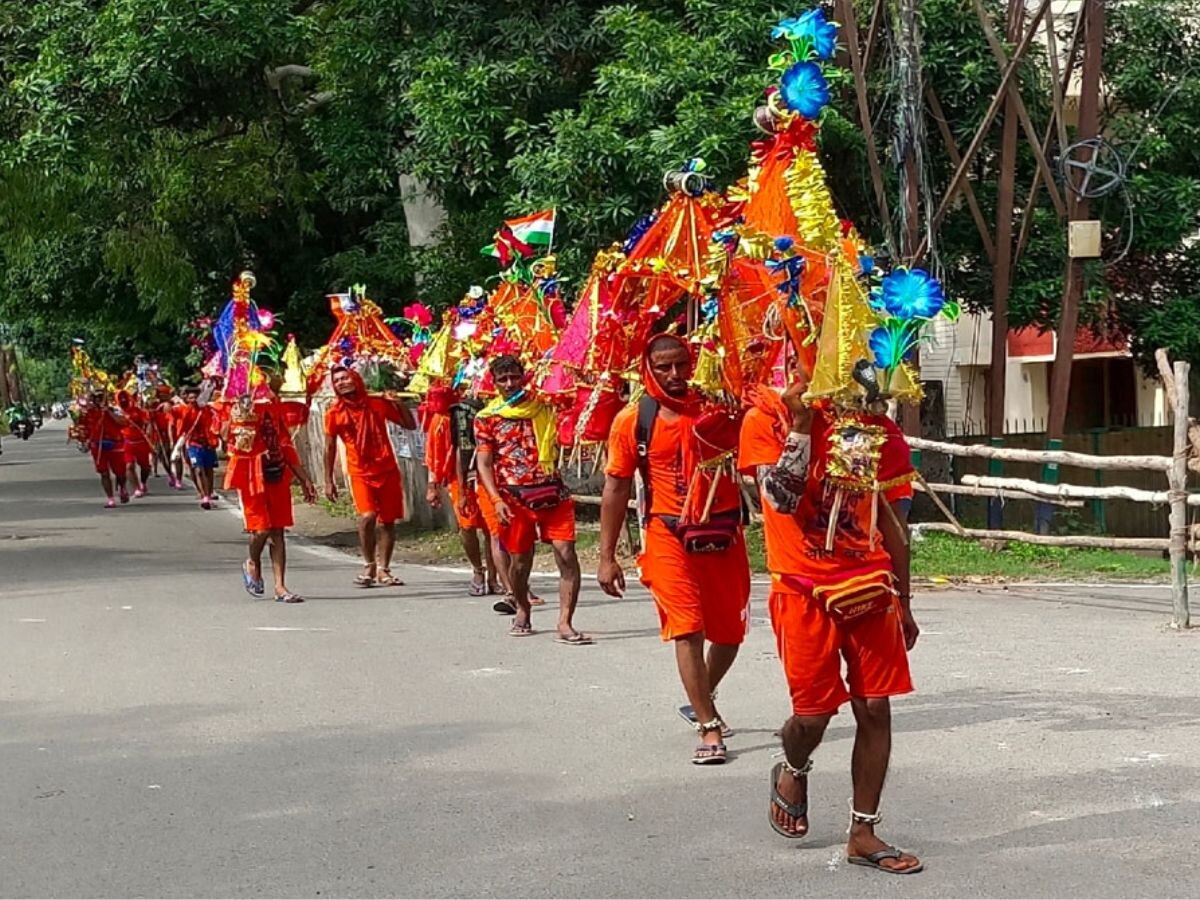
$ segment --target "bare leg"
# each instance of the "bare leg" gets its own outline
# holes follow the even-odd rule
[[[559,618],[557,629],[560,636],[569,637],[574,634],[573,617],[578,601],[581,584],[581,571],[574,541],[553,541],[552,546],[560,577],[559,588]]]
[[[275,596],[280,596],[289,592],[286,584],[286,549],[285,534],[283,529],[272,529],[267,533],[269,537],[271,546],[271,559],[275,583]]]
[[[111,474],[107,471],[100,474],[100,478],[104,492],[107,498],[111,500],[114,498],[114,493],[113,482]]]
[[[718,686],[731,667],[737,656],[741,645],[711,643],[708,648],[707,663],[708,676],[711,690],[715,692]]]
[[[144,491],[147,489],[148,483],[151,477],[151,470],[149,466],[142,466],[140,470],[141,480],[138,486]]]
[[[704,657],[704,636],[701,631],[675,638],[674,644],[679,675],[689,701],[695,711],[698,723],[708,723],[715,718],[715,709],[711,696],[711,687]],[[721,737],[719,729],[702,734],[702,743],[714,745],[721,743]]]
[[[378,562],[378,566],[384,570],[389,570],[395,546],[395,522],[378,525],[377,532],[377,549],[376,558]]]
[[[489,532],[484,530],[482,543],[487,576],[487,588],[491,594],[504,589],[503,581],[498,570],[491,536]]]
[[[482,550],[477,532],[472,528],[460,528],[459,532],[462,545],[465,553],[473,569],[473,583],[477,585],[485,585],[486,574],[484,567]]]
[[[529,600],[529,579],[532,568],[534,554],[532,550],[526,553],[509,555],[510,560],[509,573],[514,601],[517,610],[514,627],[527,625],[531,624],[531,608]]]
[[[503,590],[507,593],[514,593],[511,572],[511,557],[500,545],[498,535],[489,535],[492,552],[495,563],[495,571]]]
[[[364,562],[366,575],[374,579],[376,572],[376,547],[377,543],[376,534],[377,517],[375,513],[367,513],[358,518],[358,532],[360,540],[360,549]]]
[[[798,769],[803,768],[821,741],[832,716],[793,716],[785,724],[781,732],[784,752],[788,763]],[[781,770],[776,786],[780,794],[789,804],[796,805],[807,802],[808,777],[804,776],[797,778],[785,770]],[[808,829],[807,816],[792,817],[772,803],[771,816],[784,830],[799,835],[807,834]]]
[[[257,580],[262,580],[262,554],[270,535],[269,531],[258,531],[250,534],[248,543],[249,555],[249,566],[250,574]]]
[[[853,809],[861,813],[872,814],[877,813],[890,758],[891,744],[891,728],[890,705],[888,698],[853,698],[851,703],[857,725],[855,741],[852,755]],[[847,851],[848,856],[863,857],[887,848],[887,844],[875,835],[873,825],[851,822]],[[900,870],[912,868],[920,864],[917,858],[905,853],[901,859],[884,859],[879,863],[886,868]]]
[[[122,503],[124,503],[127,495],[126,476],[124,472],[116,472],[114,476],[118,492],[122,495]]]

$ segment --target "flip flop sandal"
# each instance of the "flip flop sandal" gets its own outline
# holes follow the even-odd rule
[[[493,604],[493,609],[496,613],[504,615],[516,615],[517,609],[515,605],[507,599],[502,599]]]
[[[808,806],[807,802],[796,804],[792,804],[783,797],[778,789],[779,776],[785,769],[785,763],[779,762],[770,770],[770,799],[772,807],[777,807],[786,814],[794,818],[807,818]],[[808,830],[801,832],[792,832],[787,830],[780,825],[769,811],[768,818],[771,828],[781,836],[790,840],[798,840],[808,836]]]
[[[881,861],[885,859],[901,860],[905,854],[899,848],[889,846],[864,857],[858,856],[847,856],[847,863],[870,868],[890,874],[899,875],[906,875],[915,874],[923,871],[924,865],[920,862],[914,867],[903,869],[897,869],[880,865]]]
[[[530,592],[529,597],[529,602],[531,606],[541,606],[545,605],[546,601],[542,598]]]
[[[376,582],[376,576],[367,572],[368,567],[364,567],[364,571],[354,578],[354,585],[363,588],[369,588],[374,586]]]
[[[245,590],[253,597],[259,597],[263,595],[265,590],[262,578],[256,579],[250,574],[249,563],[247,560],[242,566],[243,582]]]
[[[532,636],[536,633],[533,629],[531,623],[523,624],[514,623],[508,633],[508,636],[515,637],[525,637]]]
[[[375,581],[376,585],[385,587],[392,586],[404,586],[404,582],[395,576],[387,569],[381,569],[381,574],[376,577]]]
[[[724,764],[727,760],[727,747],[722,743],[712,745],[701,743],[695,749],[691,761],[695,765],[717,765]]]
[[[275,595],[275,601],[285,603],[302,603],[306,600],[301,596],[293,592],[287,592],[287,593]]]
[[[482,597],[487,595],[487,588],[485,584],[472,581],[469,586],[468,594],[472,597]]]
[[[569,635],[564,636],[560,634],[555,639],[556,643],[575,646],[590,645],[595,642],[591,636],[573,630]]]

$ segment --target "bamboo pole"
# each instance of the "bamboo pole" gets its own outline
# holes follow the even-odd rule
[[[1168,471],[1173,463],[1170,456],[1141,455],[1099,456],[1068,451],[1028,450],[992,447],[978,444],[962,445],[909,437],[907,441],[912,448],[956,456],[966,456],[1041,464],[1054,463],[1061,465],[1090,469]]]
[[[1187,541],[1187,462],[1189,446],[1188,436],[1189,383],[1190,363],[1176,360],[1174,367],[1175,400],[1174,413],[1174,454],[1168,475],[1169,491],[1171,496],[1169,520],[1170,526],[1169,550],[1171,563],[1173,616],[1172,627],[1185,630],[1190,624],[1190,617],[1186,565]]]
[[[1034,496],[1038,499],[1113,499],[1158,505],[1170,502],[1170,493],[1165,491],[1153,491],[1123,486],[1088,486],[1069,484],[1047,484],[1027,479],[964,475],[962,479],[963,484],[985,488],[1006,488],[1023,492]],[[1200,506],[1200,493],[1193,498],[1187,498],[1187,505]]]
[[[974,529],[965,529],[967,537],[1001,541],[1014,541],[1038,545],[1127,550],[1169,550],[1169,540],[1165,538],[1121,538],[1079,535],[1043,535],[1027,532],[1000,530]],[[922,523],[913,526],[914,530],[955,533],[954,527],[947,523]]]
[[[1045,498],[1013,489],[997,487],[986,487],[974,485],[942,484],[931,484],[930,487],[940,494],[958,495],[1000,499],[1005,500],[1015,500],[1048,502],[1067,508],[1083,508],[1085,504],[1083,500],[1067,500],[1055,498]],[[913,488],[924,492],[926,487],[917,482]],[[1200,495],[1197,502],[1200,503]]]

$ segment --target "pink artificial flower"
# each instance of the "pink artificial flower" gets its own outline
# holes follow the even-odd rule
[[[414,303],[404,308],[403,313],[405,318],[411,321],[421,327],[427,327],[433,323],[433,315],[429,308],[420,303]]]

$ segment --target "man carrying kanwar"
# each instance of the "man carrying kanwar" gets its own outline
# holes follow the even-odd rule
[[[263,389],[257,401],[248,394],[234,400],[222,431],[229,453],[225,482],[226,489],[236,489],[239,494],[248,541],[248,558],[242,565],[243,586],[253,598],[265,595],[262,565],[263,550],[269,544],[274,580],[273,597],[277,603],[302,603],[305,598],[289,589],[286,580],[286,529],[294,525],[291,485],[294,476],[299,481],[305,502],[315,503],[316,489],[292,442],[282,404],[271,391]]]
[[[211,404],[200,402],[201,388],[190,384],[182,389],[181,393],[184,403],[174,409],[172,428],[172,440],[175,447],[185,453],[191,470],[201,507],[206,510],[211,509],[216,497],[214,484],[217,461],[217,417]]]
[[[901,430],[885,415],[864,409],[841,413],[809,408],[802,399],[808,379],[802,374],[781,396],[759,387],[741,427],[739,471],[757,479],[762,499],[767,563],[771,575],[770,616],[792,700],[792,714],[781,730],[785,759],[771,769],[769,824],[779,835],[796,840],[808,835],[809,779],[815,752],[833,715],[848,701],[857,724],[851,766],[853,788],[847,862],[898,875],[920,872],[923,864],[915,857],[883,842],[875,833],[891,747],[890,697],[912,691],[907,655],[920,635],[910,607],[909,553],[906,522],[912,494],[910,452]]]
[[[353,583],[361,587],[398,586],[404,583],[389,571],[395,544],[395,523],[404,518],[404,496],[400,472],[386,424],[392,422],[405,429],[416,429],[416,423],[411,412],[398,397],[368,393],[364,380],[357,371],[338,365],[331,370],[331,383],[337,398],[325,413],[325,495],[332,502],[339,497],[334,475],[339,437],[344,445],[349,486],[358,515],[358,531],[364,567]]]
[[[464,551],[472,567],[473,575],[468,590],[470,597],[481,597],[497,593],[499,589],[497,570],[493,555],[491,534],[478,503],[474,462],[473,416],[452,387],[436,386],[427,393],[422,424],[426,434],[425,460],[429,478],[425,500],[432,509],[440,509],[442,504],[441,488],[447,488]],[[483,535],[482,547],[479,535],[481,531]]]
[[[120,411],[109,404],[106,390],[93,390],[88,396],[88,402],[73,431],[87,446],[100,479],[106,499],[106,507],[111,509],[118,505],[114,495],[114,481],[122,504],[129,502],[130,497],[127,489],[123,434],[127,421]]]
[[[690,761],[700,766],[726,762],[724,738],[731,733],[715,707],[715,690],[733,664],[748,629],[750,572],[743,532],[741,496],[736,481],[719,471],[705,473],[690,492],[689,487],[700,470],[695,424],[701,412],[699,395],[689,386],[694,364],[688,344],[676,335],[660,335],[649,341],[640,370],[645,394],[618,414],[610,432],[605,487],[602,495],[599,582],[604,592],[620,598],[625,590],[625,576],[616,556],[618,538],[624,527],[634,474],[640,471],[644,483],[643,552],[639,559],[642,581],[652,594],[660,619],[662,640],[673,642],[679,675],[695,716],[695,727],[701,738]],[[695,512],[695,501],[705,502],[710,493],[713,498],[708,517]]]
[[[149,430],[151,426],[150,416],[139,404],[135,396],[128,391],[122,390],[117,394],[118,406],[125,420],[125,424],[122,429],[127,483],[136,485],[133,495],[134,499],[143,497],[148,493],[151,470],[151,457],[153,450],[150,440]]]
[[[511,557],[508,572],[516,613],[509,636],[520,637],[533,635],[529,583],[537,539],[551,544],[559,574],[559,613],[556,642],[572,646],[591,644],[593,638],[574,629],[573,620],[582,580],[575,544],[575,504],[558,471],[557,420],[553,409],[530,393],[523,363],[513,355],[499,355],[489,362],[489,370],[498,395],[477,414],[474,425],[478,479],[483,491],[478,495],[485,512],[495,521],[501,549]]]

